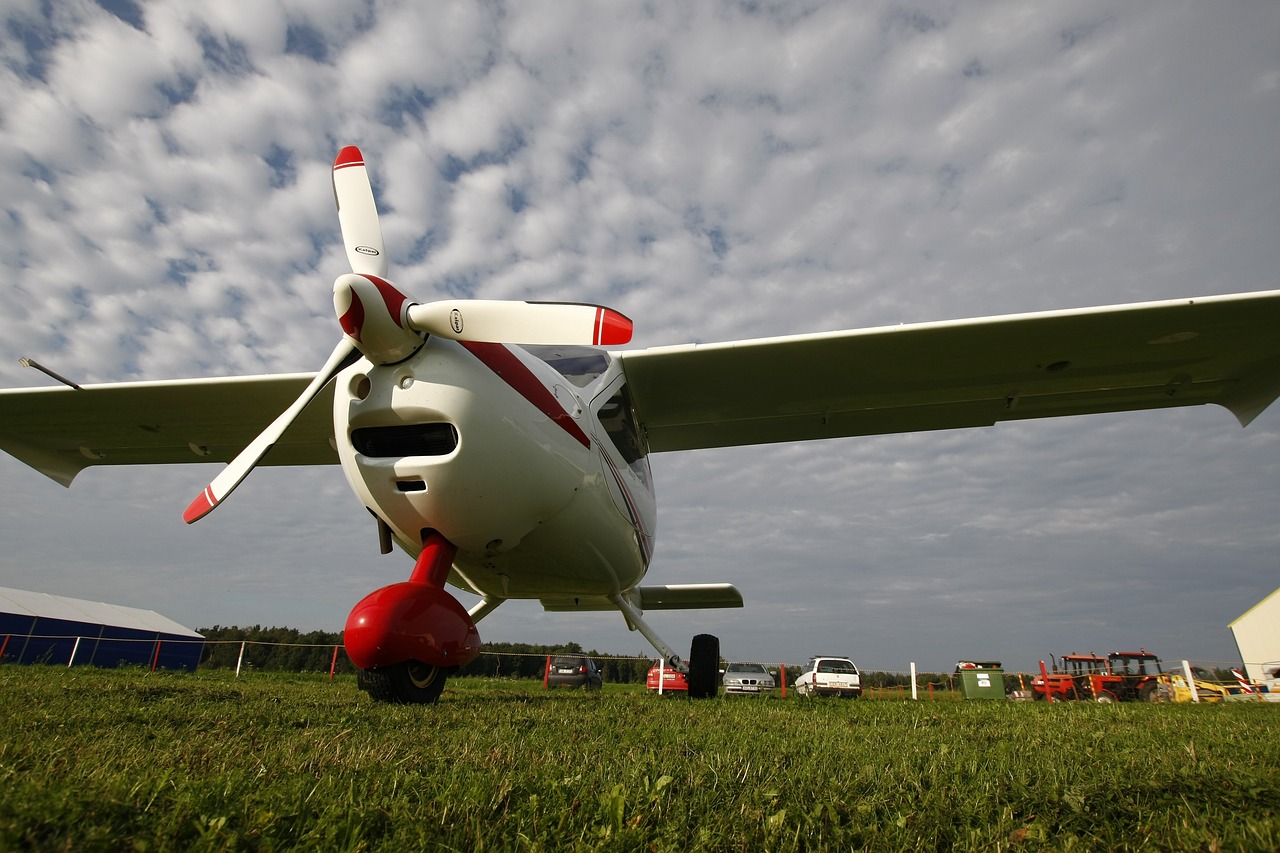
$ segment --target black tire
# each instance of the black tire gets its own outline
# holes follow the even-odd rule
[[[719,641],[717,637],[707,634],[693,636],[689,664],[689,672],[687,676],[688,692],[689,698],[696,699],[716,698],[719,684]]]
[[[448,674],[443,667],[429,665],[419,661],[412,660],[390,666],[358,671],[358,686],[367,692],[374,701],[396,704],[435,704],[442,692]]]
[[[1162,703],[1170,701],[1171,697],[1171,693],[1166,686],[1159,683],[1149,683],[1144,685],[1139,694],[1139,700],[1154,703]]]

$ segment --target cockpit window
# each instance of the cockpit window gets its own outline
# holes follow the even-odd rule
[[[550,346],[528,345],[523,347],[529,353],[549,365],[576,387],[584,388],[601,375],[609,366],[610,358],[605,351],[585,346]]]
[[[599,410],[597,416],[614,446],[622,457],[629,465],[633,465],[647,456],[647,448],[639,431],[627,386],[623,385]]]

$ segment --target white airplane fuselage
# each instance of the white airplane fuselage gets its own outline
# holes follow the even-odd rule
[[[430,336],[413,355],[393,365],[375,365],[363,357],[335,379],[334,418],[337,449],[347,479],[365,506],[388,526],[397,545],[416,557],[422,549],[423,531],[432,528],[458,547],[448,581],[462,589],[496,598],[537,598],[545,596],[610,596],[632,588],[644,577],[652,550],[657,510],[648,461],[625,394],[620,366],[599,350],[569,346],[547,356],[550,362],[576,366],[571,379],[525,349],[500,344],[466,343]]]

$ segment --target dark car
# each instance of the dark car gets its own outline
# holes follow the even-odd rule
[[[590,690],[599,689],[602,684],[602,674],[596,662],[590,658],[582,655],[556,655],[552,657],[546,677],[547,687],[565,686],[570,687],[583,687]]]

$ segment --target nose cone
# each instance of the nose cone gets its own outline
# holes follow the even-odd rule
[[[386,280],[371,275],[345,274],[335,281],[333,293],[335,311],[344,332],[361,352],[374,364],[390,364],[405,360],[423,344],[423,337],[408,327],[407,314],[411,303],[408,297]]]

